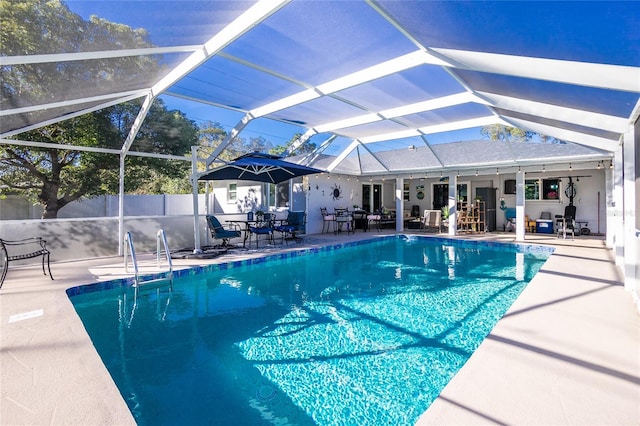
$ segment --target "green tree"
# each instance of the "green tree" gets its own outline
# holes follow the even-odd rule
[[[520,129],[514,127],[506,126],[499,124],[495,124],[482,127],[481,132],[483,136],[495,141],[500,141],[523,142],[531,140],[535,134],[534,132],[530,132]]]
[[[151,47],[146,30],[132,28],[92,16],[87,22],[73,12],[60,0],[0,0],[0,38],[2,55],[6,56],[128,49]],[[119,156],[59,148],[30,148],[1,145],[0,150],[0,181],[3,190],[21,194],[44,206],[43,218],[54,218],[61,207],[81,197],[117,192],[119,179]],[[1,94],[0,107],[7,109],[111,92],[115,88],[148,87],[150,77],[161,71],[158,56],[141,55],[128,57],[15,65],[0,67]],[[46,143],[120,149],[140,109],[140,101],[122,104],[76,118],[23,133],[15,138]],[[197,143],[197,127],[179,111],[168,111],[161,101],[155,100],[133,143],[132,150],[178,155],[188,154],[190,145]],[[182,180],[188,181],[189,163],[152,158],[127,156],[125,187],[126,192],[158,192],[174,186]],[[0,123],[3,132],[49,118],[47,110],[25,114],[8,115]]]
[[[278,145],[271,149],[268,153],[275,155],[283,155],[295,141],[303,135],[301,133],[297,133],[292,136],[292,138],[283,145]],[[311,143],[309,139],[308,139],[300,145],[291,155],[299,155],[309,153],[315,150],[317,146],[315,143]]]
[[[0,49],[3,56],[102,51],[152,47],[145,29],[133,29],[127,26],[110,22],[93,16],[87,21],[69,10],[63,2],[58,0],[2,0],[0,4]],[[1,95],[0,106],[4,110],[30,105],[35,105],[119,91],[124,88],[147,87],[149,78],[162,70],[157,56],[143,55],[89,60],[52,62],[6,66],[0,68]],[[27,124],[34,124],[52,117],[52,113],[45,109],[27,114],[8,115],[0,123],[0,128],[3,132],[21,127]]]
[[[0,145],[0,183],[5,186],[4,190],[19,194],[44,206],[43,219],[56,218],[59,209],[81,197],[117,193],[119,188],[119,155],[56,148],[42,148]],[[59,144],[120,149],[140,108],[140,102],[130,102],[27,132],[19,135],[18,139]],[[191,145],[197,144],[198,128],[179,111],[168,111],[161,100],[155,100],[132,146],[136,150],[161,154],[188,155]],[[189,162],[145,157],[126,156],[125,192],[158,193],[175,184],[172,179],[186,182],[182,190],[188,193]]]
[[[526,142],[535,138],[544,143],[551,143],[562,144],[567,142],[559,139],[513,127],[501,125],[502,124],[495,124],[493,125],[485,126],[481,128],[481,134],[488,139],[495,141]]]

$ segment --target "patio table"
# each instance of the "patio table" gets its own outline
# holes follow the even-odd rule
[[[250,226],[261,221],[253,220],[227,220],[224,222],[236,224],[240,226],[243,233],[243,248],[247,247],[246,246],[246,241],[248,240],[250,233]],[[281,225],[284,219],[273,219],[274,225],[279,222]]]

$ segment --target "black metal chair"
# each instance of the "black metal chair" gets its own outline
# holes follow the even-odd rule
[[[328,232],[332,226],[335,231],[335,214],[330,214],[327,209],[327,208],[324,207],[320,209],[323,220],[323,226],[322,233]]]
[[[252,236],[255,236],[256,242],[256,248],[258,248],[259,240],[259,235],[266,235],[271,243],[273,243],[273,235],[275,219],[275,215],[270,213],[265,213],[260,217],[256,217],[256,221],[253,225],[249,226],[249,247],[251,244],[251,240]]]
[[[50,252],[46,246],[46,241],[39,237],[35,237],[18,240],[6,240],[0,239],[0,288],[1,288],[8,271],[9,262],[14,261],[28,259],[42,256],[42,267],[44,275],[46,276],[45,265],[46,260],[48,272],[51,279],[54,279],[51,273],[50,264]],[[11,247],[13,254],[9,254],[8,247]]]
[[[210,231],[212,238],[222,240],[221,247],[228,247],[231,238],[237,238],[241,236],[241,232],[236,225],[233,229],[228,229],[224,228],[216,217],[212,215],[207,215],[206,218],[208,227]]]
[[[281,233],[283,242],[289,241],[293,241],[300,243],[302,240],[298,233],[305,233],[306,216],[306,212],[302,211],[289,211],[288,214],[287,219],[282,221],[280,225],[276,226],[274,229]]]
[[[351,233],[355,232],[355,225],[352,213],[346,208],[342,209],[337,207],[335,210],[335,226],[334,233],[343,232]]]

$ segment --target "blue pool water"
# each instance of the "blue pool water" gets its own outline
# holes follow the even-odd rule
[[[413,424],[473,353],[549,256],[550,251],[531,247],[400,236],[277,257],[205,268],[201,271],[189,271],[174,280],[173,288],[139,293],[137,297],[126,282],[103,283],[69,290],[70,297],[96,348],[137,421],[141,425],[186,424],[245,425],[352,425]]]

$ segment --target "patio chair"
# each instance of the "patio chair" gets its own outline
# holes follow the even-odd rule
[[[304,233],[306,221],[306,212],[302,211],[289,211],[288,214],[287,219],[283,220],[280,225],[276,226],[274,229],[281,233],[283,242],[289,241],[293,241],[300,243],[303,239],[297,234],[300,232]]]
[[[323,226],[322,233],[325,233],[325,228],[327,233],[328,232],[332,226],[335,230],[335,214],[329,214],[327,208],[322,208],[320,209],[323,220]]]
[[[421,229],[426,231],[430,230],[434,230],[440,233],[441,229],[441,210],[424,210],[423,216],[421,224]]]
[[[576,223],[575,219],[576,215],[576,206],[572,205],[565,206],[564,215],[555,215],[557,231],[557,238],[561,238],[560,237],[561,232],[564,240],[566,238],[567,233],[570,233],[573,240],[575,237],[575,233]]]
[[[207,215],[206,218],[208,227],[211,234],[212,238],[217,239],[222,241],[221,247],[229,247],[229,242],[231,238],[237,238],[241,236],[241,232],[236,225],[232,229],[228,229],[224,228],[216,217],[212,215]]]
[[[1,288],[8,271],[9,262],[23,260],[38,257],[42,257],[42,267],[43,273],[46,277],[45,264],[45,259],[48,268],[50,279],[54,279],[51,273],[50,262],[50,252],[46,246],[46,241],[40,237],[34,237],[18,240],[6,240],[0,239],[0,288]]]
[[[351,232],[353,233],[355,230],[355,225],[352,213],[346,208],[335,208],[335,222],[336,226],[334,230],[334,233],[345,231],[348,233]]]
[[[249,226],[249,247],[251,244],[251,240],[255,235],[256,245],[256,249],[258,248],[260,235],[266,235],[269,242],[273,243],[273,235],[275,219],[275,214],[269,213],[264,213],[262,217],[257,217],[254,224]]]

